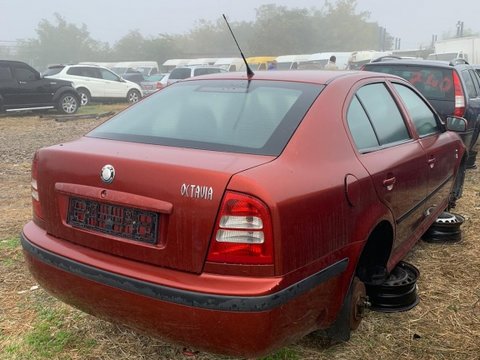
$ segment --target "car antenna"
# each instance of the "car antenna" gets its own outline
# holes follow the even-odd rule
[[[233,38],[235,42],[243,60],[246,66],[247,74],[247,76],[249,79],[254,76],[254,73],[250,67],[239,45],[231,28],[229,24],[225,15],[226,14],[222,14],[224,19]]]

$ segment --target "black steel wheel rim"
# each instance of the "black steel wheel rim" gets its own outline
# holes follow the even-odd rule
[[[419,276],[419,270],[414,266],[405,262],[400,262],[391,272],[386,280],[381,285],[365,284],[372,310],[382,312],[397,312],[409,310],[418,304],[419,300],[416,282]]]

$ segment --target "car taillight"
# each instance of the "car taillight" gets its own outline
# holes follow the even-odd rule
[[[207,261],[220,263],[265,265],[273,263],[273,248],[272,223],[270,213],[266,205],[258,199],[244,194],[228,192],[224,196],[211,241],[209,252],[207,257]]]
[[[465,98],[461,83],[458,75],[454,70],[453,72],[453,81],[454,85],[455,101],[454,115],[456,116],[463,117],[465,112]]]
[[[34,220],[38,220],[39,223],[43,222],[43,215],[41,207],[39,191],[38,190],[38,185],[37,181],[38,175],[38,153],[36,152],[33,159],[32,163],[31,174],[31,188],[32,202],[33,214]]]
[[[163,87],[162,83],[161,82],[157,82],[156,85],[156,89],[162,89]]]

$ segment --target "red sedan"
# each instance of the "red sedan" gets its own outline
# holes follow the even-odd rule
[[[247,357],[264,355],[317,329],[326,329],[329,335],[346,339],[359,322],[365,294],[364,284],[395,267],[448,204],[460,162],[465,158],[465,148],[457,133],[446,129],[465,130],[465,120],[451,117],[445,125],[424,98],[406,80],[393,76],[364,72],[279,71],[258,73],[250,77],[239,73],[224,73],[183,81],[163,89],[107,121],[78,140],[42,149],[35,154],[32,169],[33,220],[23,228],[22,243],[29,269],[41,285],[58,298],[93,315],[126,324],[162,338],[213,352]]]

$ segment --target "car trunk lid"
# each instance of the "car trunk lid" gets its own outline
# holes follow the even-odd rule
[[[232,175],[273,160],[272,156],[236,154],[98,139],[85,137],[75,142],[54,146],[40,151],[38,157],[38,184],[47,232],[54,236],[78,244],[123,257],[170,268],[199,273],[202,269],[206,256],[212,231],[223,194]]]

